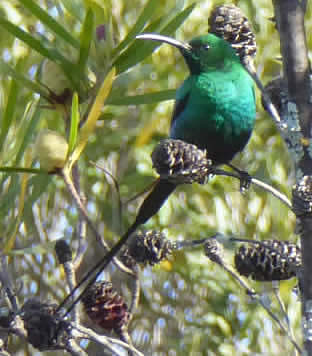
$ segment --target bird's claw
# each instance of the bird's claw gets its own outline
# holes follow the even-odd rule
[[[240,185],[240,191],[241,193],[245,193],[250,187],[252,179],[252,178],[249,174],[249,173],[238,168],[229,163],[227,165],[239,175]]]
[[[248,190],[249,190],[251,183],[251,176],[247,173],[249,172],[241,171],[239,172],[240,180],[240,192],[243,193],[244,193]]]

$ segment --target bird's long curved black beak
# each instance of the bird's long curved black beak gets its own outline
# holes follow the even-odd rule
[[[149,40],[156,41],[169,44],[179,49],[182,53],[186,53],[190,52],[192,47],[187,43],[179,41],[173,38],[167,36],[161,35],[154,33],[144,33],[146,34],[137,35],[136,38],[137,39]]]

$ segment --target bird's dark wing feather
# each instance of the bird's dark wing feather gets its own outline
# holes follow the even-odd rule
[[[176,99],[174,108],[171,121],[171,126],[172,126],[174,122],[179,116],[182,113],[186,106],[188,102],[190,96],[190,92],[188,92],[183,98],[177,99]]]

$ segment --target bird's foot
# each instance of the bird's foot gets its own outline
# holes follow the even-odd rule
[[[240,190],[243,194],[244,193],[248,190],[249,190],[251,183],[251,177],[248,172],[244,171],[242,171],[238,174],[240,174]]]
[[[236,167],[231,164],[226,164],[237,173],[239,174],[240,184],[240,190],[243,194],[244,193],[248,190],[249,190],[251,183],[251,178],[252,178],[247,171],[240,170],[240,169]]]

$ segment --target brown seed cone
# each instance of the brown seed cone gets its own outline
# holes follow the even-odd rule
[[[286,84],[282,77],[277,77],[265,85],[265,90],[269,96],[271,100],[278,112],[279,113],[281,114],[283,107],[287,102],[288,100],[288,96]],[[265,101],[261,96],[261,100],[263,108],[268,112],[269,112]]]
[[[56,314],[57,304],[43,303],[36,299],[28,299],[21,309],[21,317],[24,322],[24,326],[27,331],[27,341],[40,351],[55,349],[57,345],[61,346],[66,344],[67,340],[70,336],[70,325],[64,321]]]
[[[55,252],[59,263],[62,264],[63,264],[72,260],[72,251],[70,246],[65,240],[61,239],[55,243]]]
[[[218,36],[229,42],[238,54],[242,63],[246,64],[251,61],[256,54],[256,49],[257,51],[255,36],[247,19],[240,9],[233,4],[217,6],[212,12],[208,20],[209,32]]]
[[[150,264],[151,266],[160,262],[171,254],[173,249],[174,244],[167,240],[164,234],[158,231],[150,230],[151,231],[144,232],[138,231],[136,235],[132,237],[131,241],[128,247],[128,254],[139,264]]]
[[[311,214],[312,210],[312,178],[310,175],[306,175],[302,177],[301,177],[297,183],[293,187],[293,207],[294,211],[298,218],[308,214]]]
[[[258,243],[246,244],[242,245],[235,254],[234,261],[236,269],[240,274],[255,280],[264,281],[285,280],[296,276],[296,272],[301,266],[301,250],[297,245],[286,241],[272,240],[266,240]]]
[[[96,324],[101,327],[108,330],[113,330],[118,333],[119,333],[122,327],[127,324],[130,318],[130,314],[128,310],[128,307],[124,300],[113,287],[111,282],[105,281],[101,281],[93,284],[82,299],[85,310],[90,319]]]
[[[167,139],[162,141],[157,145],[152,154],[152,159],[153,165],[161,178],[166,179],[176,184],[190,184],[194,182],[202,184],[205,182],[211,170],[212,161],[206,158],[206,152],[197,148],[195,145],[187,143],[181,140]]]
[[[212,238],[208,240],[207,240],[204,246],[204,250],[205,254],[210,260],[219,264],[223,263],[222,262],[223,254],[223,246],[215,239],[217,238]]]

